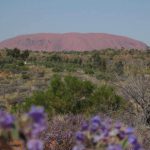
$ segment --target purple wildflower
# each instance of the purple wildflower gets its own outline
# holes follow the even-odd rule
[[[40,140],[36,139],[32,139],[28,141],[27,146],[28,150],[43,150],[44,149],[43,142]]]
[[[115,124],[115,128],[120,129],[122,125],[120,122],[116,122]]]
[[[92,122],[90,129],[93,133],[94,132],[98,131],[99,127],[100,127],[98,123],[96,122]]]
[[[81,141],[82,143],[84,140],[84,134],[82,132],[78,131],[76,134],[76,137],[77,141]]]
[[[142,150],[141,146],[138,142],[137,144],[133,145],[133,150]]]
[[[45,108],[41,107],[32,106],[28,114],[29,114],[30,117],[36,122],[40,122],[44,119],[45,115],[44,113],[44,109]]]
[[[96,117],[93,117],[91,121],[93,122],[91,123],[96,123],[100,125],[101,125],[101,118],[98,116],[94,116]]]
[[[33,121],[32,128],[32,136],[35,136],[42,132],[42,131],[46,129],[46,121],[45,117],[44,108],[42,107],[38,107],[32,106],[28,114],[29,116],[30,117],[31,117]]]
[[[111,120],[112,119],[107,119],[102,121],[99,116],[96,116],[91,119],[91,120],[92,121],[87,124],[83,124],[82,129],[81,131],[77,133],[77,143],[73,150],[82,150],[81,145],[86,147],[89,148],[102,148],[109,150],[120,150],[124,149],[122,148],[124,143],[126,144],[127,148],[131,146],[132,145],[133,150],[142,150],[141,147],[141,145],[139,144],[137,139],[135,135],[134,137],[134,129],[130,127],[126,128],[124,128],[120,122],[118,122],[114,124]],[[129,140],[128,141],[128,142],[125,141]],[[84,140],[85,139],[86,139],[88,140]],[[87,142],[88,141],[88,144]]]
[[[0,111],[0,127],[5,129],[12,128],[14,125],[14,120],[15,120],[13,116],[6,112],[2,111]]]
[[[81,130],[84,131],[88,130],[89,126],[89,123],[88,122],[84,122],[82,125],[82,126]]]
[[[140,144],[139,144],[137,139],[134,135],[130,135],[128,139],[129,143],[133,145],[133,150],[141,150],[142,149]]]
[[[130,135],[128,139],[129,143],[134,145],[138,143],[136,136],[132,135]]]
[[[125,132],[124,131],[120,131],[117,136],[120,140],[123,140],[126,136]]]
[[[35,123],[32,125],[32,129],[31,133],[32,131],[32,136],[34,137],[38,136],[41,132],[45,130],[46,128],[45,122],[41,123]]]
[[[105,130],[109,131],[112,127],[112,121],[110,119],[103,121],[103,123],[101,125],[101,130],[103,131],[107,131]]]
[[[127,135],[134,133],[134,129],[130,127],[129,127],[125,129],[125,134],[129,134]]]
[[[109,145],[107,149],[108,150],[123,150],[121,146],[122,145],[117,144],[115,145]]]
[[[72,150],[85,150],[85,148],[83,144],[79,144],[75,146],[74,146]]]

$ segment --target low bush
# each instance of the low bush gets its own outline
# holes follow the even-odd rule
[[[93,104],[93,109],[95,112],[99,112],[100,111],[106,113],[110,112],[114,112],[118,110],[120,110],[124,108],[126,103],[123,98],[116,94],[116,93],[113,87],[111,87],[107,85],[102,85],[96,89],[93,93],[91,97],[92,102],[94,105]]]
[[[126,102],[118,95],[116,93],[113,87],[111,87],[107,85],[102,85],[99,87],[93,84],[89,81],[83,81],[76,77],[70,76],[66,76],[63,78],[57,75],[54,75],[51,79],[49,87],[46,91],[39,91],[35,92],[32,96],[26,99],[24,103],[22,103],[17,106],[16,107],[20,110],[27,110],[32,104],[44,106],[49,115],[60,114],[66,114],[71,113],[76,114],[80,113],[87,114],[101,112],[106,112],[108,113],[117,112],[121,110],[124,110]]]

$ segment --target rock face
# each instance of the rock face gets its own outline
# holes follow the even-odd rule
[[[128,49],[138,49],[143,50],[147,48],[148,47],[145,43],[126,37],[108,34],[100,33],[66,33],[62,34],[48,33],[41,33],[37,34],[34,34],[18,36],[4,41],[0,42],[0,49],[5,48],[18,48],[22,50],[26,50],[26,49],[30,50],[39,51],[62,51],[64,50],[69,51],[73,50],[78,51],[100,50],[108,48],[119,49],[123,48]]]

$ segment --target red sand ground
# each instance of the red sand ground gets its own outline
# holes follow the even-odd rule
[[[108,48],[121,49],[121,48],[130,49],[134,48],[135,49],[139,49],[143,50],[147,48],[147,46],[145,43],[126,37],[108,34],[100,33],[66,33],[62,34],[46,33],[41,33],[37,34],[34,34],[18,36],[1,42],[0,45],[0,49],[5,48],[18,48],[22,50],[29,49],[27,50],[50,51],[60,51],[64,50],[68,51],[71,50],[82,51],[87,50],[89,51],[94,49],[99,50]]]

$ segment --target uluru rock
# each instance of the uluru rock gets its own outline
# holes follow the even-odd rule
[[[27,50],[25,49],[36,51],[62,51],[64,50],[69,51],[73,50],[78,51],[100,50],[108,48],[117,49],[125,48],[126,49],[137,49],[142,50],[147,49],[148,46],[144,43],[137,40],[122,36],[108,34],[102,33],[65,33],[61,34],[49,33],[37,33],[39,34],[35,34],[23,35],[8,39],[1,42],[0,43],[0,49],[5,48],[18,48],[22,50]]]

